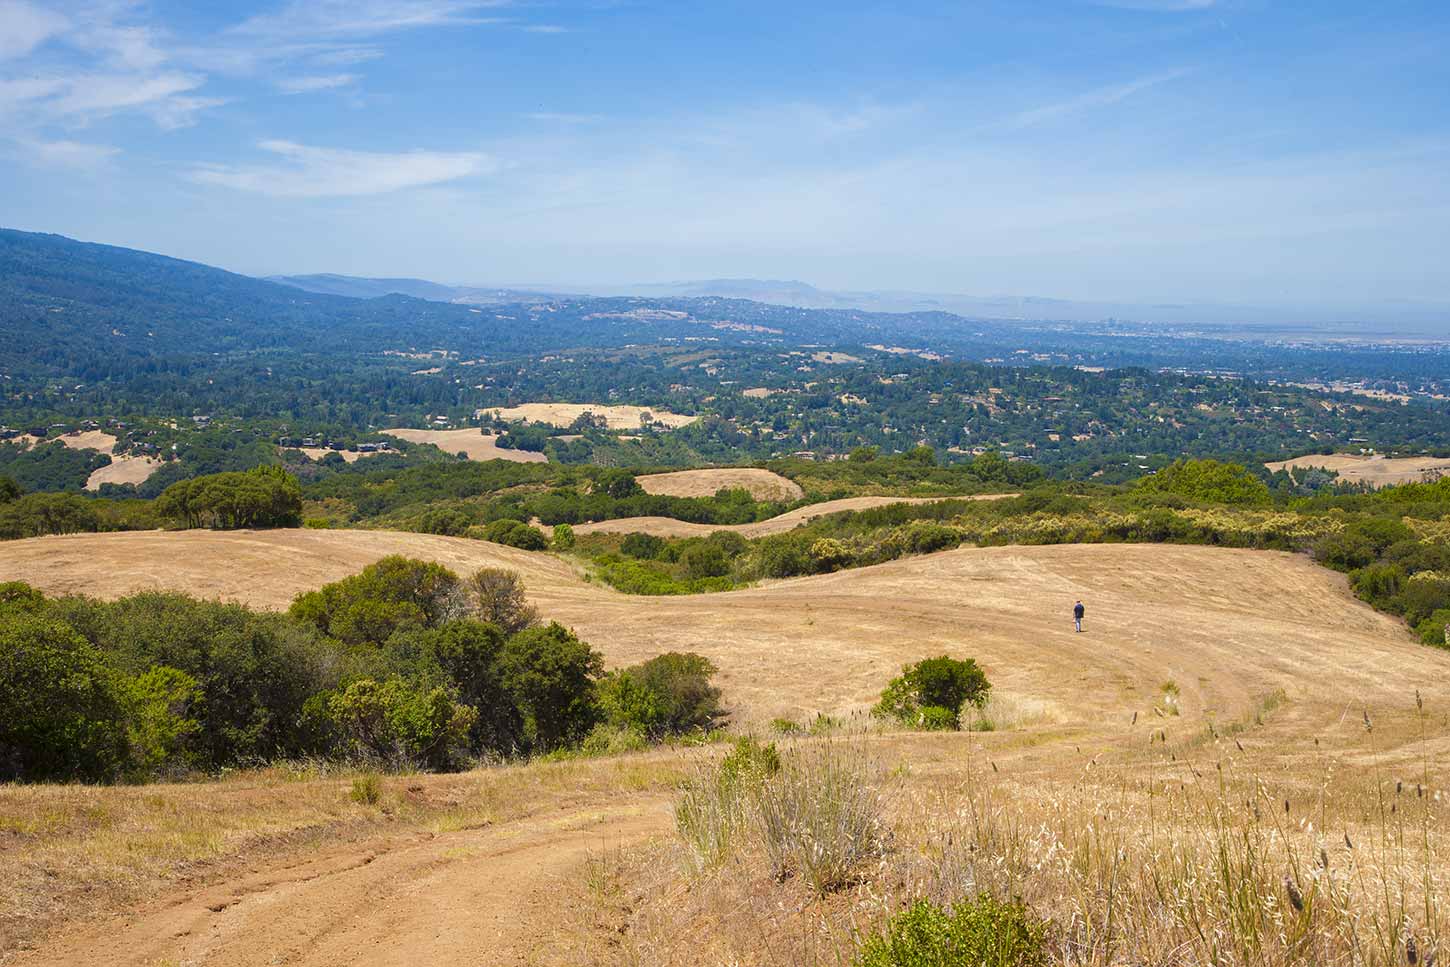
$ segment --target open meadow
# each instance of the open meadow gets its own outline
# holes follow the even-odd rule
[[[831,717],[823,738],[783,738],[787,773],[808,787],[821,768],[839,768],[871,800],[873,843],[850,877],[820,893],[800,874],[779,881],[769,839],[746,838],[707,862],[671,829],[676,785],[719,755],[708,747],[448,775],[386,777],[374,803],[354,801],[347,773],[276,768],[210,784],[121,788],[19,786],[0,790],[3,944],[15,964],[328,963],[363,952],[368,963],[465,963],[487,948],[497,963],[836,963],[850,960],[856,939],[914,896],[956,900],[983,890],[1021,896],[1050,921],[1053,960],[1088,963],[1401,963],[1408,936],[1419,951],[1440,942],[1447,892],[1444,781],[1450,749],[1450,655],[1415,643],[1400,623],[1351,598],[1341,577],[1287,553],[1160,545],[1088,545],[954,550],[721,594],[630,598],[588,581],[566,560],[477,541],[389,532],[284,530],[76,535],[7,544],[0,580],[25,580],[46,591],[114,597],[145,588],[175,589],[272,608],[393,552],[438,561],[461,571],[492,564],[518,570],[542,615],[572,627],[617,666],[669,650],[695,651],[712,659],[736,728],[762,734]],[[977,732],[909,734],[869,728],[863,714],[901,664],[941,653],[977,659],[994,686]],[[1068,612],[1076,598],[1088,603],[1086,633],[1074,634]]]

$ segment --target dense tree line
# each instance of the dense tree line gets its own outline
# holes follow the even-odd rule
[[[110,603],[84,598],[47,598],[24,584],[0,585],[0,708],[0,780],[137,780],[313,755],[392,766],[453,769],[478,761],[557,751],[626,735],[642,740],[714,726],[723,718],[709,663],[695,656],[671,655],[605,676],[600,655],[560,624],[540,622],[513,573],[487,569],[465,579],[436,564],[388,557],[350,578],[299,597],[287,614],[271,614],[177,594],[144,593]]]
[[[177,482],[169,487],[155,500],[157,515],[189,527],[209,527],[216,529],[299,526],[301,522],[302,500],[301,490],[296,480],[276,465],[262,465],[247,471],[215,474]]]

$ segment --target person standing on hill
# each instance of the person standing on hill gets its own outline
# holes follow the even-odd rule
[[[1082,633],[1082,623],[1085,613],[1085,608],[1081,600],[1078,600],[1073,609],[1073,614],[1076,632]]]

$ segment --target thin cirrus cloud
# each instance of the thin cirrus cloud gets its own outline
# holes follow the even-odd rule
[[[1185,76],[1191,72],[1187,69],[1176,69],[1135,79],[1126,83],[1096,88],[1074,97],[1021,112],[1013,116],[1007,126],[1014,129],[1022,129],[1094,109],[1114,105],[1142,92]]]
[[[348,73],[337,74],[301,76],[280,79],[276,84],[279,90],[287,94],[301,94],[332,90],[349,86],[359,81],[359,75]]]
[[[401,0],[294,0],[277,12],[255,16],[237,25],[232,32],[236,35],[293,39],[301,37],[354,37],[373,36],[404,29],[493,22],[495,18],[481,17],[483,11],[509,5],[507,0]]]
[[[314,147],[283,140],[262,141],[258,146],[277,160],[243,165],[201,165],[188,174],[196,182],[276,197],[315,198],[376,195],[447,182],[495,170],[498,166],[487,154],[472,152],[441,152],[422,150],[388,153]]]
[[[88,143],[65,139],[52,141],[21,139],[16,143],[21,160],[38,167],[91,171],[101,168],[121,153],[119,148],[109,145]]]

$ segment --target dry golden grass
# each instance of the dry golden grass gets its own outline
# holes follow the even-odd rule
[[[630,430],[640,428],[643,414],[650,414],[652,421],[676,428],[695,422],[699,417],[676,414],[660,409],[627,405],[616,405],[592,403],[527,403],[516,406],[487,408],[478,412],[496,415],[507,421],[525,421],[567,428],[586,412],[606,419],[608,428],[614,430]]]
[[[1392,458],[1346,454],[1310,455],[1264,465],[1272,472],[1283,470],[1293,471],[1314,468],[1336,471],[1341,480],[1352,483],[1366,483],[1376,488],[1390,485],[1426,481],[1450,471],[1450,459],[1427,457]]]
[[[112,458],[111,464],[97,469],[90,474],[84,488],[88,490],[97,490],[103,483],[126,484],[141,484],[165,464],[160,459],[144,456],[127,455]]]
[[[871,733],[849,740],[870,751],[869,781],[884,797],[882,850],[821,899],[794,873],[779,881],[764,842],[747,842],[704,873],[693,873],[671,835],[668,787],[691,760],[668,752],[608,762],[532,766],[493,773],[384,780],[383,809],[353,802],[347,776],[291,782],[272,773],[214,785],[108,789],[49,787],[0,791],[10,931],[107,910],[132,909],[129,919],[69,930],[26,963],[128,962],[335,963],[368,951],[370,963],[471,962],[486,948],[529,963],[849,963],[856,932],[872,930],[911,897],[959,898],[981,888],[1020,896],[1054,922],[1053,957],[1066,963],[1167,964],[1404,963],[1407,936],[1424,952],[1441,943],[1447,872],[1445,769],[1450,750],[1450,655],[1416,644],[1400,623],[1351,598],[1342,578],[1296,555],[1196,547],[1124,545],[969,548],[723,594],[667,599],[634,599],[588,583],[556,557],[426,534],[300,531],[86,535],[7,543],[0,578],[109,596],[158,585],[281,608],[294,593],[349,574],[389,552],[430,558],[461,570],[491,564],[520,570],[539,609],[577,629],[617,666],[673,649],[707,654],[740,724],[860,713],[904,662],[939,653],[976,657],[994,683],[993,732],[917,735]],[[1087,634],[1072,633],[1068,608],[1080,597],[1088,604]]]
[[[751,538],[786,532],[822,516],[837,512],[862,510],[899,503],[927,503],[948,498],[927,498],[863,496],[837,499],[800,507],[764,521],[747,524],[701,524],[664,517],[641,517],[625,518],[575,525],[575,533],[646,533],[664,537],[682,537],[705,536],[720,531],[731,531]],[[1012,495],[980,495],[953,499],[992,500]]]
[[[547,462],[547,457],[542,453],[497,447],[497,435],[484,434],[475,428],[448,430],[400,429],[381,431],[388,435],[412,442],[432,444],[449,453],[465,453],[470,460],[483,461],[497,459],[524,463]]]
[[[640,476],[636,478],[642,489],[649,494],[685,497],[699,497],[712,496],[722,488],[745,488],[756,500],[789,502],[805,496],[800,486],[787,478],[768,470],[756,468],[717,468],[688,470]]]

